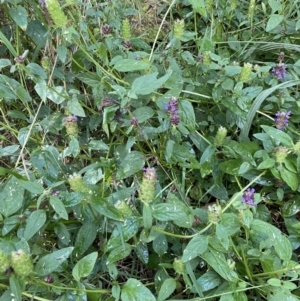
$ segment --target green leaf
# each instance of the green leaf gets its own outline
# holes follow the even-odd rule
[[[76,256],[80,256],[91,246],[95,239],[97,235],[97,228],[95,224],[90,222],[87,222],[82,225],[77,234],[75,243],[74,247],[74,251],[76,255]]]
[[[8,59],[0,59],[0,72],[1,70],[1,69],[7,67],[7,66],[11,66],[11,61]]]
[[[271,139],[279,142],[283,145],[289,148],[292,148],[293,144],[293,139],[286,133],[281,130],[268,126],[264,125],[262,125],[263,130],[269,135]]]
[[[193,9],[197,12],[204,18],[208,17],[207,16],[207,14],[205,2],[204,0],[188,0],[193,7]]]
[[[89,86],[94,87],[98,87],[101,82],[101,77],[100,77],[95,73],[80,73],[76,75],[76,79],[77,78],[81,81]]]
[[[25,31],[27,27],[28,21],[27,19],[28,17],[26,9],[20,6],[18,6],[14,8],[10,8],[9,11],[11,17],[15,22],[18,26],[20,26],[23,31]]]
[[[240,137],[240,141],[245,141],[249,140],[248,136],[250,129],[253,124],[253,119],[256,113],[259,109],[264,100],[271,94],[275,91],[279,89],[282,89],[294,86],[298,86],[300,84],[300,80],[296,79],[298,80],[293,80],[282,83],[263,91],[256,97],[247,115],[246,122],[243,127],[241,131]]]
[[[216,272],[209,270],[199,278],[198,277],[197,281],[199,284],[202,292],[208,291],[216,287],[220,286],[220,285],[223,281],[223,280]]]
[[[229,246],[229,236],[226,229],[223,225],[219,223],[216,227],[216,235],[225,249],[228,250]]]
[[[273,246],[278,256],[283,260],[289,261],[291,259],[292,253],[292,247],[290,241],[283,235],[279,229],[272,225],[264,221],[255,219],[252,223],[251,225],[252,235],[251,239],[259,244],[261,241],[265,241],[269,239]]]
[[[5,184],[5,185],[3,189],[2,187],[2,192],[0,189],[0,213],[6,217],[10,216],[16,212],[23,206],[24,194],[24,188],[19,185],[17,178],[13,177]]]
[[[121,214],[116,207],[111,204],[105,199],[97,197],[98,198],[93,198],[93,202],[91,204],[92,208],[94,209],[101,214],[109,218],[114,220],[121,221],[123,220],[123,218]]]
[[[31,213],[26,222],[26,226],[24,232],[24,237],[27,241],[33,237],[40,229],[45,223],[47,218],[46,219],[46,214],[44,210],[39,209]]]
[[[258,165],[257,169],[268,169],[274,167],[275,163],[276,163],[275,159],[271,158],[268,158],[264,160]]]
[[[67,49],[65,45],[61,44],[59,45],[58,45],[56,49],[59,59],[64,63],[65,63],[67,56]]]
[[[224,161],[219,164],[219,167],[221,171],[228,174],[237,176],[241,165],[242,165],[243,161],[240,159],[232,159],[230,160]]]
[[[79,282],[81,278],[84,278],[88,276],[92,271],[96,262],[98,256],[98,252],[94,252],[84,257],[78,262],[77,262],[72,271],[72,274],[75,280]]]
[[[106,251],[110,251],[119,246],[123,243],[128,241],[130,239],[137,234],[139,227],[139,222],[137,217],[133,216],[125,220],[123,224],[117,224],[117,228],[115,228],[110,237],[107,243],[106,247]]]
[[[162,301],[166,299],[175,291],[176,287],[176,283],[175,279],[171,278],[166,278],[168,279],[165,279],[159,290],[158,294],[158,298],[157,301]]]
[[[282,179],[292,190],[296,191],[298,189],[299,183],[297,174],[294,173],[282,167],[279,169],[280,175]]]
[[[79,102],[76,97],[72,97],[67,103],[67,108],[71,114],[82,117],[86,117],[86,115],[83,108]]]
[[[30,21],[27,27],[26,34],[30,39],[32,39],[35,44],[40,46],[40,47],[44,46],[49,36],[49,33],[45,26],[41,23],[41,21],[35,19]]]
[[[138,172],[141,171],[145,164],[145,159],[144,155],[140,152],[136,151],[132,151],[126,156],[118,168],[116,175],[116,180],[121,180],[128,177],[133,175]]]
[[[101,150],[105,151],[109,150],[109,148],[103,141],[99,140],[91,140],[88,144],[88,148],[91,150]]]
[[[35,90],[40,97],[43,102],[45,102],[46,101],[48,88],[45,80],[39,80],[34,87]]]
[[[108,255],[106,264],[110,264],[118,261],[125,258],[130,255],[132,248],[132,246],[127,243],[125,243],[121,245],[112,250]]]
[[[200,255],[207,263],[209,265],[222,277],[228,281],[233,282],[237,281],[238,279],[236,273],[230,269],[226,260],[224,254],[214,250],[215,249],[211,249],[209,250],[208,250],[204,253]]]
[[[152,225],[153,221],[152,212],[152,210],[149,204],[145,203],[147,204],[144,204],[143,209],[143,225],[145,229],[150,229]]]
[[[155,91],[159,88],[167,81],[171,74],[171,72],[169,72],[162,77],[158,79],[156,78],[158,74],[158,72],[153,73],[148,75],[144,75],[134,80],[132,84],[131,91],[128,93],[135,95],[135,94],[140,95],[146,95],[150,94]]]
[[[39,259],[39,260],[36,265],[34,270],[38,276],[44,276],[48,275],[58,269],[63,262],[65,262],[72,252],[74,248],[73,247],[69,247],[56,251],[55,251],[50,254],[46,255]]]
[[[62,223],[56,223],[55,228],[54,226],[54,231],[58,238],[61,243],[66,246],[70,243],[70,234],[68,228]]]
[[[121,300],[124,301],[156,301],[156,299],[148,288],[145,286],[138,280],[131,278],[129,278],[122,288],[121,296]]]
[[[282,213],[283,217],[290,217],[296,215],[299,211],[300,213],[300,199],[298,196],[294,196],[293,199],[291,199],[284,203],[283,207],[282,208]]]
[[[153,240],[152,244],[154,252],[158,254],[159,256],[163,256],[168,250],[168,243],[165,235],[164,234],[160,234]]]
[[[266,32],[269,32],[277,26],[283,21],[284,17],[283,15],[273,14],[272,14],[269,19],[266,26]]]
[[[49,99],[56,104],[60,104],[63,103],[66,98],[65,94],[65,90],[63,86],[58,86],[54,87],[48,88],[47,93],[47,98]]]
[[[134,117],[135,116],[138,120],[139,123],[143,123],[144,122],[152,117],[153,117],[154,113],[155,113],[153,109],[152,108],[148,106],[146,106],[135,109],[132,113]]]
[[[153,217],[160,221],[172,221],[177,225],[181,227],[188,228],[192,226],[194,218],[194,216],[187,206],[174,195],[170,194],[168,198],[168,202],[167,203],[155,204],[153,207],[153,212],[152,210]]]
[[[192,132],[196,131],[195,130],[195,115],[193,106],[190,101],[182,100],[179,103],[179,113],[181,120],[182,123]]]
[[[5,156],[9,156],[13,154],[19,149],[19,145],[11,145],[7,146],[3,148],[0,145],[0,157]]]
[[[55,211],[58,215],[60,217],[66,220],[68,220],[68,214],[63,203],[62,202],[59,198],[55,196],[51,196],[50,199],[50,204]]]
[[[23,289],[19,279],[14,275],[13,275],[9,277],[9,283],[11,292],[11,296],[13,296],[13,298],[6,300],[22,301],[22,289]]]
[[[39,148],[35,150],[31,153],[31,161],[33,166],[39,175],[44,178],[48,180],[52,180],[53,182],[57,182],[58,175],[61,170],[60,164],[58,160],[59,154],[55,147],[50,146],[46,146],[41,149]]]
[[[149,260],[149,251],[147,246],[148,245],[142,242],[140,240],[136,246],[135,251],[138,258],[145,264],[147,264]]]
[[[38,194],[42,194],[44,191],[43,185],[37,182],[33,182],[21,180],[19,178],[18,182],[23,188],[31,192],[31,193]]]
[[[190,240],[190,241],[186,247],[183,252],[183,255],[181,259],[184,263],[189,261],[193,259],[199,255],[203,253],[207,250],[208,246],[208,237],[203,235],[198,235],[194,237]]]
[[[149,62],[141,61],[143,60],[127,59],[122,59],[118,61],[117,62],[114,66],[114,70],[115,69],[120,72],[127,72],[131,71],[144,70],[150,68],[151,64]]]

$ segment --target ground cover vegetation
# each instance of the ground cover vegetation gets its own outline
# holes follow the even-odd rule
[[[0,6],[0,228],[0,301],[14,300],[99,301],[229,300],[244,301],[248,300],[289,301],[299,300],[300,199],[299,194],[300,148],[299,136],[300,108],[299,96],[300,56],[299,36],[300,20],[300,2],[292,0],[239,1],[235,0],[123,0],[98,1],[56,0],[2,0]]]

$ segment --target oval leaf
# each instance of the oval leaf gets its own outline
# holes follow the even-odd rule
[[[98,255],[97,251],[92,253],[84,257],[78,262],[77,262],[72,271],[72,274],[75,280],[79,282],[81,277],[82,278],[87,277],[92,271],[96,262]]]
[[[56,270],[70,255],[72,252],[74,248],[73,247],[69,247],[54,252],[43,257],[38,261],[35,267],[35,271],[38,276],[45,276]]]

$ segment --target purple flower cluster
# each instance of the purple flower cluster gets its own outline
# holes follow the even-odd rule
[[[138,126],[138,119],[136,117],[132,117],[131,121],[130,122],[131,125],[134,126]]]
[[[256,204],[254,202],[254,197],[255,189],[253,188],[248,188],[243,194],[242,199],[241,201],[247,205],[256,207]]]
[[[71,122],[77,122],[78,120],[77,116],[75,115],[71,116],[69,116],[64,118],[64,123]]]
[[[272,70],[272,74],[278,78],[279,80],[283,80],[286,76],[287,72],[286,74],[286,65],[284,63],[280,63],[276,65]]]
[[[42,8],[44,8],[46,5],[45,0],[39,0],[39,2]]]
[[[171,97],[168,103],[165,107],[165,108],[168,112],[170,116],[170,121],[172,125],[178,125],[180,121],[180,118],[178,114],[178,99],[175,97]]]
[[[274,122],[277,129],[281,130],[285,129],[286,126],[288,126],[289,116],[290,118],[291,111],[286,112],[282,112],[278,111],[275,116],[277,116],[274,118]]]

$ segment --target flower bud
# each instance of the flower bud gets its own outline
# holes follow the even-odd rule
[[[43,56],[43,58],[41,60],[41,64],[44,70],[48,71],[49,72],[51,68],[50,64],[50,60],[49,57],[45,56]]]
[[[64,119],[64,123],[66,130],[67,134],[70,136],[77,136],[79,131],[78,126],[78,122],[77,124],[78,118],[75,116],[70,116],[65,118]]]
[[[114,205],[115,207],[124,219],[125,219],[130,216],[132,215],[132,211],[128,205],[125,201],[119,201]]]
[[[255,0],[250,0],[250,2],[248,12],[248,18],[251,25],[252,26],[253,19],[255,11],[255,9],[256,5]]]
[[[184,28],[185,24],[183,19],[181,20],[176,20],[174,24],[174,37],[177,39],[181,39],[184,33]]]
[[[82,192],[89,192],[89,189],[84,182],[81,176],[75,173],[72,174],[74,175],[70,175],[68,181],[70,186],[73,191]]]
[[[122,22],[122,38],[125,40],[130,40],[131,36],[131,31],[130,24],[128,19],[124,19]]]
[[[54,23],[57,27],[65,27],[67,24],[68,20],[66,16],[61,7],[60,3],[56,0],[49,0],[45,1],[47,9]]]
[[[203,65],[207,66],[210,65],[211,62],[210,51],[205,51],[203,54]]]
[[[214,3],[214,1],[212,0],[206,0],[205,3],[206,7],[206,11],[211,14],[213,13]]]
[[[231,259],[227,259],[227,263],[230,270],[234,270],[235,268],[235,261]]]
[[[154,168],[145,168],[144,171],[143,178],[142,182],[140,186],[140,191],[139,196],[141,201],[145,203],[150,203],[154,200],[155,196],[155,186],[157,177],[156,172]]]
[[[214,145],[218,147],[223,145],[225,139],[227,134],[227,129],[221,126],[220,126],[215,137],[214,141]]]
[[[293,147],[294,152],[299,155],[300,155],[300,141],[298,141]]]
[[[33,269],[33,265],[29,254],[25,253],[25,251],[21,249],[22,250],[15,251],[11,253],[11,265],[14,271],[18,276],[25,277],[32,273]]]
[[[252,68],[252,64],[248,63],[245,63],[244,66],[241,71],[240,76],[240,81],[243,82],[248,82],[251,78]]]
[[[185,270],[185,263],[182,262],[181,259],[177,258],[175,258],[173,262],[173,268],[177,274],[181,275],[184,274]]]
[[[278,146],[280,147],[276,147],[273,151],[273,154],[275,157],[276,162],[281,164],[282,163],[283,163],[288,155],[289,151],[287,147],[283,146]]]
[[[230,7],[233,12],[235,10],[237,6],[238,0],[232,0],[230,3]]]
[[[216,204],[213,204],[208,206],[208,219],[210,223],[217,224],[219,222],[221,214],[222,213],[221,206]]]
[[[6,270],[8,270],[10,266],[10,255],[6,253],[0,249],[0,272],[1,274],[6,272]]]

